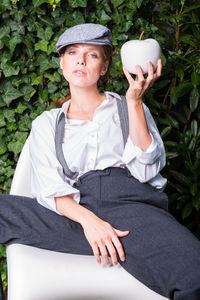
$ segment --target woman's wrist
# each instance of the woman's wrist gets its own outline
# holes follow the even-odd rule
[[[131,97],[126,96],[127,104],[132,105],[138,107],[136,106],[141,106],[143,103],[143,98],[139,98]]]
[[[89,220],[94,219],[96,217],[97,217],[94,213],[87,209],[83,209],[85,210],[81,213],[79,220],[80,225],[84,228],[87,224],[88,224]]]

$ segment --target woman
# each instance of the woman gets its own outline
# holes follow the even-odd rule
[[[167,211],[167,197],[162,191],[167,181],[159,173],[165,163],[164,147],[156,126],[147,108],[143,103],[142,99],[145,92],[161,74],[161,63],[159,59],[155,73],[151,63],[148,63],[148,78],[144,78],[141,68],[137,65],[137,76],[135,81],[125,68],[124,73],[130,85],[126,93],[128,113],[129,136],[123,140],[120,112],[116,102],[122,98],[114,93],[99,94],[97,85],[99,78],[107,72],[112,48],[111,33],[106,27],[96,24],[81,24],[66,30],[57,42],[57,50],[60,55],[60,64],[64,77],[69,83],[71,99],[60,108],[45,112],[33,122],[30,137],[30,153],[32,169],[32,200],[28,201],[20,196],[1,196],[2,217],[0,216],[1,228],[5,228],[0,236],[0,243],[17,242],[63,252],[94,255],[98,263],[101,263],[101,256],[106,264],[116,264],[120,262],[125,269],[153,290],[172,299],[200,299],[200,243],[186,228],[178,224]]]

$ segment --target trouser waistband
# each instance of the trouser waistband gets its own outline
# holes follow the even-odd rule
[[[128,169],[129,168],[123,167],[109,167],[102,170],[93,170],[86,173],[79,177],[78,182],[77,180],[76,185],[78,185],[82,183],[86,180],[90,179],[91,177],[100,176],[110,176],[108,175],[117,176],[124,176],[133,177]]]

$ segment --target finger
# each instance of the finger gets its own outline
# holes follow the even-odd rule
[[[99,248],[101,253],[102,259],[103,257],[104,262],[106,265],[110,265],[110,262],[108,257],[108,253],[107,249],[104,244],[100,243],[102,244],[99,244]]]
[[[156,76],[157,78],[161,76],[162,70],[162,62],[160,58],[157,63],[157,64],[156,68],[157,66],[156,72]]]
[[[134,82],[134,80],[128,70],[124,67],[123,66],[123,70],[126,77],[130,85]]]
[[[112,239],[114,245],[116,249],[118,254],[121,261],[125,261],[125,255],[123,247],[118,238],[119,237],[114,237],[113,240]]]
[[[144,73],[141,67],[142,66],[137,65],[136,68],[136,73],[138,74],[136,74],[139,81],[143,81],[144,79],[143,73]]]
[[[147,61],[148,75],[147,80],[153,80],[154,76],[154,71],[152,63],[149,61],[148,63]]]
[[[129,231],[124,231],[118,230],[114,228],[115,232],[116,232],[117,236],[122,237],[123,237],[129,234],[131,232]]]
[[[101,264],[101,260],[98,247],[97,245],[92,245],[91,248],[92,246],[93,253],[96,259],[96,261],[100,264]]]
[[[113,266],[114,264],[115,266],[118,262],[117,257],[117,253],[115,248],[112,242],[107,242],[106,245],[107,248],[111,258]]]

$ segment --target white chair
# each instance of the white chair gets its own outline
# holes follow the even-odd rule
[[[98,265],[93,256],[77,255],[56,252],[48,250],[39,249],[34,247],[20,244],[12,244],[7,246],[8,283],[8,300],[95,300],[99,299],[106,300],[161,300],[168,299],[159,295],[145,286],[123,269],[120,265],[108,267],[104,265]],[[17,195],[30,196],[30,173],[29,150],[29,142],[27,140],[20,156],[15,172],[10,193]]]

